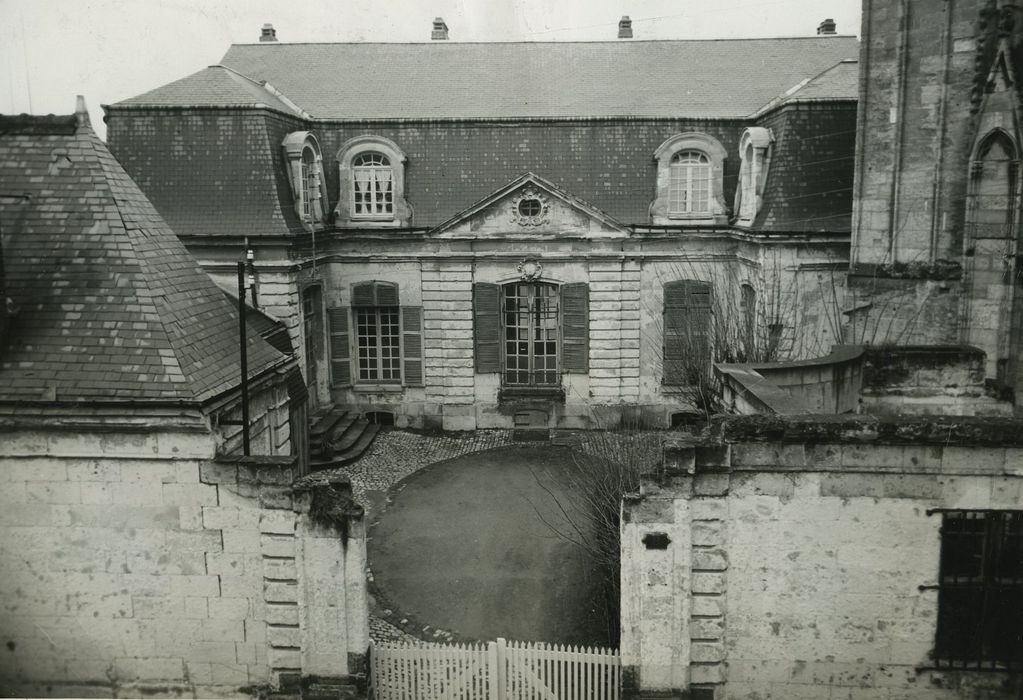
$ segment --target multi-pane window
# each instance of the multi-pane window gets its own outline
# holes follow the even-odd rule
[[[956,510],[944,512],[941,533],[941,556],[938,589],[938,612],[935,663],[938,667],[982,669],[1023,668],[1023,511]]]
[[[557,286],[547,283],[523,283],[505,284],[503,299],[505,347],[505,382],[509,385],[555,385],[559,383],[558,363],[559,301]]]
[[[309,148],[305,148],[300,162],[301,170],[301,213],[303,220],[310,220],[314,217],[313,202],[318,196],[319,184],[318,171],[313,150]]]
[[[700,214],[709,212],[711,180],[711,163],[707,155],[697,151],[681,151],[672,157],[669,173],[668,210],[670,214]]]
[[[373,381],[387,383],[401,383],[399,313],[398,307],[357,308],[355,309],[356,323],[358,372],[358,381]]]
[[[368,152],[357,155],[352,161],[353,215],[357,217],[374,218],[389,218],[393,216],[394,207],[393,200],[393,172],[389,159],[380,153]]]

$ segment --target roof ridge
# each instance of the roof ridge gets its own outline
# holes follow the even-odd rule
[[[789,40],[812,40],[831,41],[837,39],[860,39],[857,35],[831,35],[824,37],[819,35],[799,36],[694,38],[680,39],[624,39],[562,41],[536,41],[518,40],[496,41],[449,41],[441,42],[434,40],[396,41],[392,42],[380,41],[318,41],[296,42],[233,42],[228,46],[250,46],[274,49],[290,46],[375,45],[385,45],[389,46],[404,45],[409,46],[418,45],[442,47],[473,45],[571,45],[588,44],[631,45],[650,43],[671,43],[690,42],[694,43]]]

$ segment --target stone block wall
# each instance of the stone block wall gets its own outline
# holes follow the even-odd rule
[[[5,433],[0,446],[0,695],[101,697],[155,695],[248,696],[254,687],[278,684],[282,674],[348,675],[368,646],[365,589],[363,584],[364,534],[359,516],[343,525],[324,525],[312,517],[315,493],[292,491],[295,467],[290,457],[214,459],[211,434],[166,431],[128,434]]]
[[[935,670],[931,654],[935,641],[941,514],[933,509],[1019,509],[1023,499],[1023,425],[1006,419],[879,419],[875,417],[794,418],[742,417],[725,422],[720,443],[669,445],[661,475],[645,480],[640,495],[626,500],[623,512],[622,653],[634,691],[663,691],[674,697],[696,690],[716,700],[846,697],[919,700],[1015,698],[1021,687],[1018,673]],[[657,534],[668,535],[666,549],[648,546]]]

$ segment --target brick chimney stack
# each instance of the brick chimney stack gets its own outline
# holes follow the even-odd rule
[[[431,38],[433,40],[449,40],[448,27],[442,17],[436,17],[433,22]]]
[[[836,35],[836,24],[834,20],[829,18],[822,21],[817,28],[817,35]]]
[[[260,42],[274,42],[278,41],[276,37],[276,32],[272,24],[267,23],[262,26],[261,35],[259,39]]]
[[[629,16],[625,15],[620,19],[618,27],[618,38],[621,39],[633,38],[632,22]]]

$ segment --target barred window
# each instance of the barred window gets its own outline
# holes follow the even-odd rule
[[[393,214],[393,173],[389,159],[381,153],[367,152],[356,156],[352,161],[353,215],[357,217],[378,218],[390,218]]]
[[[670,214],[686,214],[707,213],[709,209],[711,178],[711,163],[707,155],[696,151],[682,151],[674,155],[671,162],[668,198],[668,210]]]
[[[990,669],[1023,669],[1023,511],[956,510],[943,512],[938,598],[937,634],[934,657],[937,668]]]

